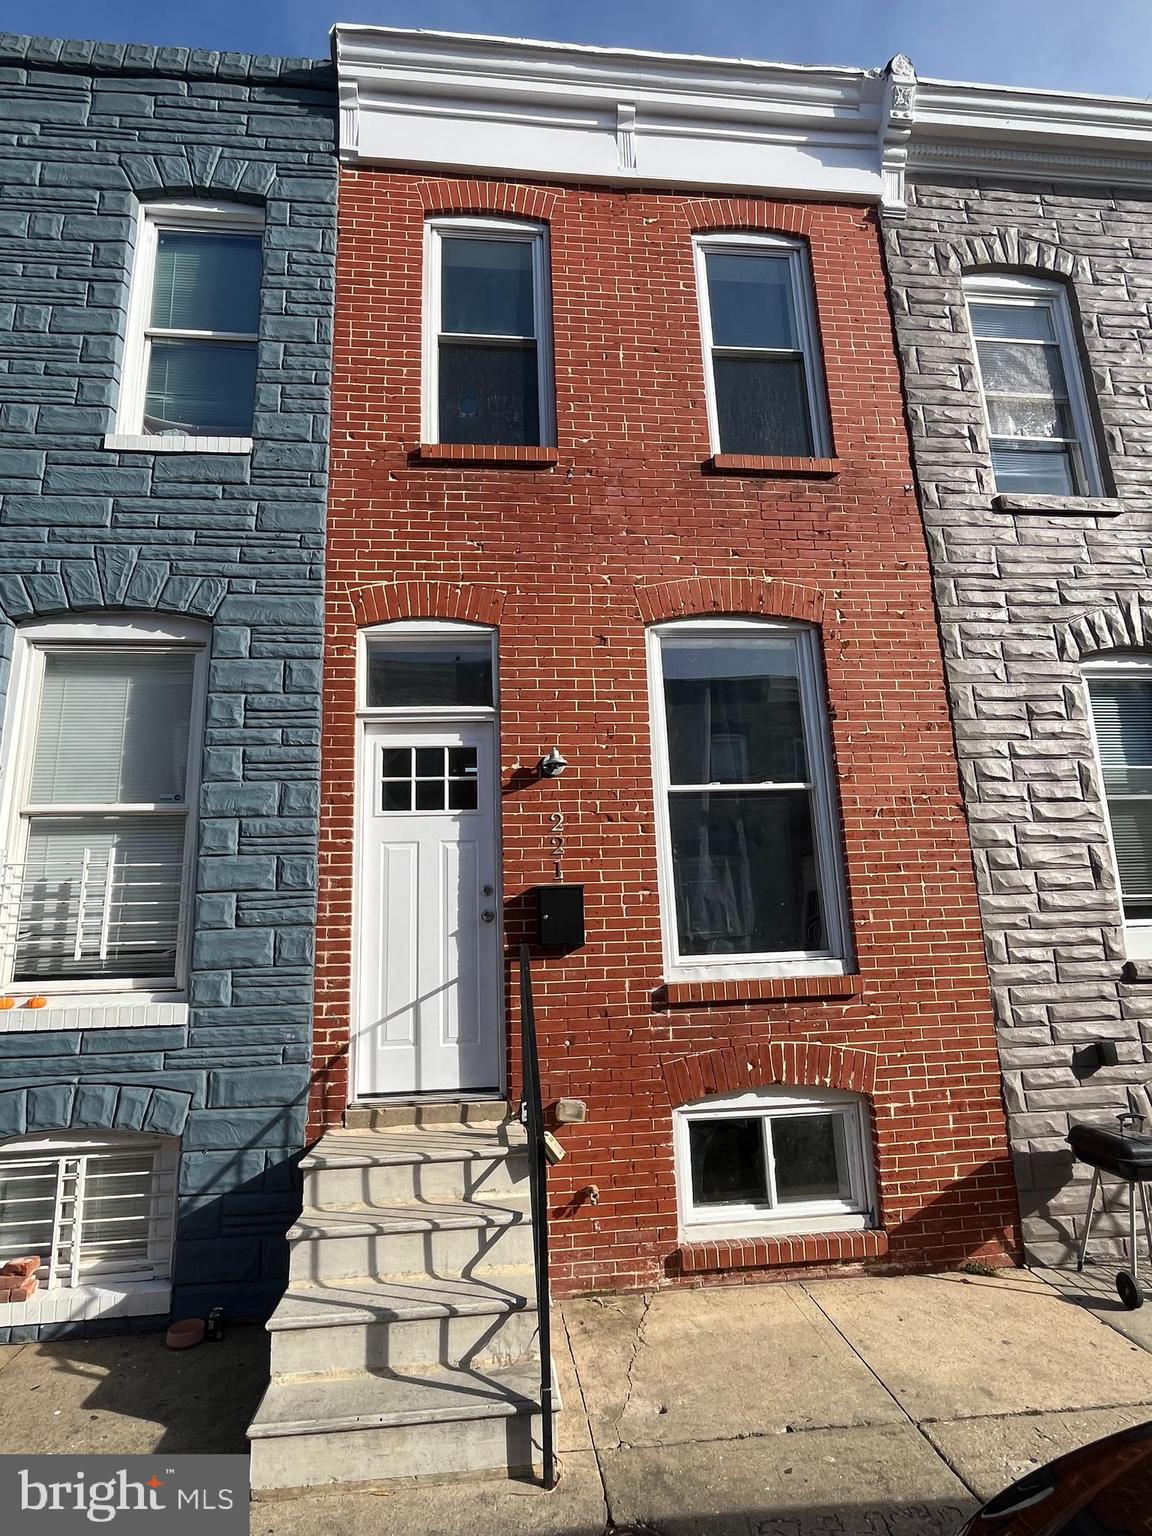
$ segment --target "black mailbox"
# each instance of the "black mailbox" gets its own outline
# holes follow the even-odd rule
[[[572,948],[585,944],[584,897],[584,885],[558,883],[536,887],[538,922],[538,942],[541,946]]]

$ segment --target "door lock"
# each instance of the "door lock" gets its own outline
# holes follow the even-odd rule
[[[491,909],[485,909],[480,912],[481,921],[485,923],[492,923],[495,919],[495,912]]]
[[[494,886],[491,884],[485,884],[482,888],[482,894],[485,898],[494,896]]]

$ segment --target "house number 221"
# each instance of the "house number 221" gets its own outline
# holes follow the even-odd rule
[[[565,847],[565,839],[564,835],[565,819],[563,813],[559,811],[552,811],[550,815],[551,834],[549,840],[554,862],[554,880],[563,881],[563,873],[562,864]]]

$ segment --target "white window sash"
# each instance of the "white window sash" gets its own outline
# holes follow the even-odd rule
[[[844,871],[838,835],[830,736],[816,631],[809,626],[764,620],[674,620],[648,630],[648,658],[658,870],[665,976],[670,981],[745,979],[798,975],[844,975],[850,964]],[[828,945],[820,950],[753,952],[707,956],[682,954],[679,946],[669,800],[677,791],[767,793],[790,790],[807,789],[813,824],[813,842]],[[794,784],[713,784],[697,786],[671,786],[661,640],[677,636],[733,636],[787,636],[796,645],[802,719],[810,780]]]
[[[15,983],[15,943],[6,908],[13,898],[10,879],[0,878],[0,898],[5,904],[5,927],[0,933],[0,992],[17,989],[48,997],[129,994],[179,995],[186,985],[197,837],[200,766],[207,685],[208,656],[205,625],[177,625],[166,638],[158,625],[148,634],[130,622],[96,620],[73,623],[65,621],[31,625],[18,630],[5,731],[0,826],[7,834],[0,843],[0,877],[5,865],[24,870],[32,822],[37,817],[137,815],[183,821],[182,874],[175,948],[178,962],[172,976],[67,978],[40,977]],[[144,651],[159,654],[178,652],[194,656],[184,800],[180,804],[164,802],[98,802],[38,803],[29,797],[43,695],[44,665],[47,654],[137,653]]]
[[[1127,957],[1131,959],[1152,959],[1152,918],[1129,917],[1124,909],[1126,901],[1140,901],[1139,894],[1124,894],[1113,830],[1110,802],[1090,685],[1091,679],[1146,679],[1152,683],[1152,655],[1134,654],[1087,659],[1083,663],[1083,701],[1089,726],[1098,799],[1104,820],[1116,894],[1124,928]],[[1121,798],[1152,798],[1152,794],[1132,793]]]
[[[679,1108],[674,1114],[674,1146],[681,1233],[686,1240],[702,1241],[712,1237],[765,1235],[863,1229],[876,1224],[876,1198],[865,1100],[833,1090],[781,1089],[722,1096]],[[760,1120],[769,1197],[766,1203],[696,1204],[692,1183],[690,1125],[727,1118]],[[848,1197],[781,1204],[777,1200],[771,1124],[776,1119],[819,1115],[836,1117],[842,1121]]]
[[[1103,494],[1103,479],[1066,289],[1059,283],[1008,275],[987,275],[964,279],[963,290],[968,313],[973,359],[982,402],[985,430],[990,450],[995,446],[1033,443],[1069,450],[1076,496],[1098,496]],[[971,312],[971,304],[992,304],[1005,309],[1045,308],[1049,313],[1066,385],[1066,403],[1051,393],[1016,392],[989,390],[985,387]],[[1067,404],[1075,435],[1069,438],[1039,438],[993,433],[989,402],[996,399],[1027,400]],[[993,338],[1014,345],[1050,346],[1054,344],[1034,338]],[[1028,494],[1020,490],[1005,494]]]
[[[258,342],[258,333],[228,333],[153,327],[150,318],[159,231],[178,230],[193,233],[260,233],[265,226],[261,211],[235,204],[204,202],[161,202],[139,206],[130,284],[126,334],[121,370],[121,383],[114,438],[134,440],[120,446],[141,446],[164,442],[166,452],[181,446],[226,442],[234,452],[239,444],[250,444],[249,438],[227,439],[144,433],[144,417],[151,338],[193,339],[252,344]]]
[[[828,457],[831,452],[830,428],[826,406],[823,371],[810,262],[803,243],[769,235],[710,234],[695,237],[693,244],[698,306],[704,366],[706,403],[711,453],[722,453],[713,361],[714,356],[781,357],[802,359],[812,443],[812,458]],[[777,253],[788,265],[799,348],[789,349],[754,347],[716,346],[713,337],[706,260],[708,252],[747,255]]]
[[[425,223],[421,441],[432,444],[441,442],[439,416],[439,357],[442,336],[479,344],[487,343],[518,347],[535,342],[537,369],[539,446],[547,447],[555,445],[555,406],[553,380],[549,245],[547,225],[471,217],[430,218]],[[442,253],[444,241],[457,236],[531,243],[532,253],[534,338],[491,337],[479,332],[442,332],[440,328],[442,284]]]

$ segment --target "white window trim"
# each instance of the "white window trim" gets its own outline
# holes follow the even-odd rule
[[[165,1314],[170,1309],[172,1256],[175,1236],[180,1139],[139,1133],[63,1132],[24,1136],[0,1142],[0,1162],[23,1154],[59,1159],[104,1153],[152,1154],[153,1162],[149,1244],[152,1272],[147,1275],[103,1276],[96,1280],[71,1283],[71,1276],[60,1284],[54,1271],[27,1302],[4,1308],[0,1323],[23,1324],[76,1321],[99,1317]],[[61,1200],[58,1174],[56,1226],[58,1230]],[[48,1256],[51,1265],[57,1255]]]
[[[816,628],[796,622],[732,618],[680,620],[650,626],[647,640],[658,873],[665,979],[669,981],[704,981],[849,974],[851,966],[845,877],[839,842],[828,714]],[[814,843],[828,939],[827,949],[753,955],[681,956],[679,952],[669,810],[670,781],[660,641],[667,636],[782,633],[796,640],[802,712],[813,792]]]
[[[812,276],[805,243],[777,236],[730,233],[719,233],[694,236],[694,255],[711,453],[725,453],[721,443],[713,364],[714,349],[706,263],[707,253],[718,251],[736,255],[774,252],[788,259],[799,347],[802,354],[812,440],[811,458],[825,458],[831,455],[831,438]],[[769,353],[770,348],[748,349]]]
[[[877,1226],[876,1197],[867,1099],[834,1089],[799,1087],[775,1087],[734,1094],[716,1096],[679,1107],[674,1113],[674,1149],[680,1232],[681,1240],[691,1242],[862,1230]],[[692,1195],[689,1126],[694,1121],[755,1116],[766,1121],[782,1116],[837,1113],[845,1119],[845,1141],[851,1197],[847,1200],[825,1200],[789,1205],[784,1215],[760,1205],[696,1206]],[[771,1157],[766,1139],[764,1156]]]
[[[166,200],[139,205],[130,283],[126,333],[120,375],[120,391],[115,430],[105,436],[104,447],[111,450],[173,453],[186,452],[243,454],[251,451],[253,438],[146,434],[142,427],[147,384],[148,320],[151,307],[158,233],[162,229],[178,229],[199,232],[221,230],[258,233],[265,227],[261,210],[236,204],[206,201]],[[258,341],[258,334],[245,335],[234,339]],[[205,338],[220,334],[205,332]]]
[[[450,216],[425,220],[421,441],[428,444],[440,443],[438,374],[441,301],[441,256],[443,241],[454,236],[512,240],[519,243],[532,242],[534,318],[538,379],[539,447],[555,447],[556,435],[552,340],[549,239],[547,225],[494,218]]]
[[[1126,956],[1130,959],[1152,959],[1152,919],[1129,919],[1124,912],[1124,899],[1107,795],[1104,769],[1089,686],[1089,676],[1125,678],[1143,674],[1152,682],[1152,656],[1139,653],[1116,653],[1096,658],[1088,658],[1082,663],[1084,704],[1091,736],[1097,793],[1106,831],[1118,906],[1124,931]]]
[[[491,626],[460,621],[408,620],[379,623],[359,630],[357,649],[356,712],[358,719],[395,719],[414,722],[444,720],[458,721],[495,719],[498,713],[499,689],[497,630]],[[398,645],[407,639],[439,640],[447,644],[454,638],[486,639],[490,648],[493,685],[493,703],[488,706],[370,706],[367,701],[368,659],[370,644],[395,640]]]
[[[3,738],[0,748],[0,848],[14,864],[23,863],[27,834],[24,793],[32,768],[42,690],[44,654],[48,651],[94,647],[180,649],[195,654],[190,723],[184,858],[190,884],[177,946],[177,976],[136,982],[123,978],[13,982],[10,954],[0,955],[0,995],[57,998],[62,1006],[41,1012],[60,1013],[60,1028],[75,1027],[68,1016],[81,1009],[131,1003],[141,1006],[183,1001],[191,934],[196,861],[200,775],[203,746],[210,628],[206,623],[166,618],[153,620],[142,616],[30,621],[16,630]],[[24,1012],[18,1008],[7,1011],[5,1022]]]
[[[970,311],[972,301],[998,304],[1005,307],[1046,308],[1051,314],[1069,399],[1069,406],[1076,438],[1073,450],[1073,466],[1084,484],[1072,494],[1076,497],[1098,497],[1105,494],[1096,436],[1092,421],[1077,341],[1066,288],[1059,282],[1008,274],[979,274],[963,278],[963,289],[968,317],[973,359],[979,385],[987,447],[990,463],[993,438],[988,400],[980,364],[978,347]],[[1031,494],[1017,489],[1001,493],[1007,495]],[[1036,492],[1041,496],[1053,496],[1058,493]]]

